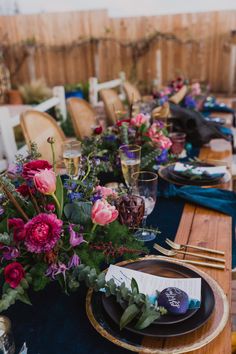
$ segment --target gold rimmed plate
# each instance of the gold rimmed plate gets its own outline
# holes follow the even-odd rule
[[[207,322],[213,312],[215,304],[214,294],[210,286],[205,279],[201,277],[202,279],[202,298],[201,307],[192,316],[177,324],[173,323],[167,326],[160,323],[153,324],[143,330],[136,330],[132,324],[126,327],[126,329],[120,332],[119,327],[119,322],[123,312],[121,307],[112,296],[108,298],[104,305],[104,298],[102,293],[93,293],[91,300],[92,309],[94,316],[106,326],[111,327],[122,335],[127,335],[127,332],[139,335],[160,338],[165,338],[179,336],[192,332]],[[164,277],[172,277],[185,278],[187,277],[196,278],[200,277],[198,273],[181,264],[155,259],[149,259],[137,261],[123,266],[147,273]]]

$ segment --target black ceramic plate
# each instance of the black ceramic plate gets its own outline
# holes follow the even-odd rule
[[[202,177],[201,179],[189,180],[191,179],[179,173],[176,173],[176,171],[174,171],[174,164],[161,168],[159,171],[159,175],[165,180],[166,180],[171,183],[183,185],[207,186],[213,186],[219,184],[224,183],[224,175],[223,174],[213,178],[212,175],[210,178],[206,177]]]
[[[126,330],[138,334],[147,336],[160,337],[160,338],[177,336],[189,333],[195,330],[204,324],[210,317],[214,309],[215,303],[214,295],[212,290],[208,283],[202,278],[201,306],[196,313],[184,321],[178,323],[178,326],[174,323],[166,325],[160,324],[153,324],[141,331],[134,329],[132,324],[126,327]],[[126,267],[147,273],[167,277],[176,277],[178,278],[183,277],[200,278],[199,274],[183,265],[161,260],[145,260],[127,264]],[[123,312],[121,306],[116,302],[114,297],[110,297],[104,302],[103,294],[97,293],[92,296],[100,298],[96,300],[100,307],[99,310],[109,316],[118,327],[120,318]],[[105,302],[106,310],[104,308],[104,304]]]

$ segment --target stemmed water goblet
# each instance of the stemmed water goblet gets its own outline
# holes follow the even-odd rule
[[[135,234],[136,238],[141,241],[150,241],[156,238],[156,234],[151,231],[145,230],[146,222],[148,215],[152,212],[154,208],[156,203],[157,193],[157,189],[158,175],[152,172],[146,171],[141,171],[132,174],[132,194],[137,195],[143,198],[145,206],[144,216],[142,223],[142,229],[137,231]]]

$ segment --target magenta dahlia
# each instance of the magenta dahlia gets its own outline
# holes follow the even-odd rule
[[[33,218],[25,224],[25,245],[28,251],[34,253],[42,253],[50,251],[55,245],[60,237],[63,222],[54,214],[41,213]]]

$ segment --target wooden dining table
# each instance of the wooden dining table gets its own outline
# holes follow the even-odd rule
[[[175,239],[175,242],[182,244],[190,244],[219,250],[225,252],[226,263],[225,270],[220,270],[211,268],[196,266],[205,272],[218,282],[226,295],[230,306],[231,300],[231,289],[232,235],[232,220],[230,216],[196,205],[186,203],[183,212]],[[231,354],[231,322],[229,317],[226,325],[218,337],[202,348],[191,352],[197,354]],[[217,149],[214,150],[210,145],[202,148],[200,152],[199,159],[206,161],[214,161],[219,164],[226,164],[230,171],[232,160],[232,151],[230,143],[222,140],[217,142]],[[144,337],[142,345],[155,348],[157,341],[150,337]],[[175,338],[162,341],[162,348],[173,347],[173,343],[177,340]],[[195,332],[193,332],[181,337],[181,342],[184,346],[185,342],[189,341],[189,336],[197,340]],[[230,180],[227,184],[218,187],[231,190],[233,185]],[[189,256],[183,256],[184,259],[188,259]],[[160,345],[160,340],[158,340],[158,348]],[[214,314],[217,315],[217,307]],[[204,324],[203,330],[207,329]]]

